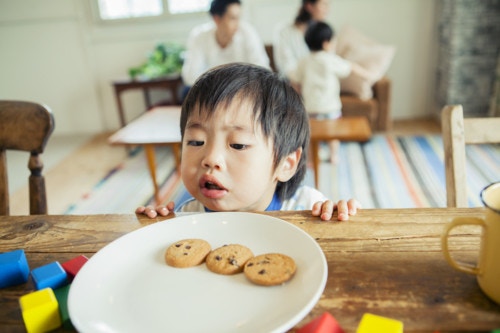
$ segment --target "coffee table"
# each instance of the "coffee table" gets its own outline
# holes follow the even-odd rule
[[[327,120],[310,119],[310,124],[311,135],[310,144],[310,151],[312,155],[315,185],[318,189],[319,181],[319,148],[320,142],[325,141],[337,140],[342,141],[350,141],[365,142],[371,139],[372,133],[369,123],[366,117],[359,116],[361,117],[342,117],[337,119]]]
[[[159,189],[156,173],[156,165],[155,146],[163,145],[164,146],[170,146],[173,150],[176,162],[176,170],[180,173],[180,150],[181,146],[180,119],[181,106],[164,106],[160,107],[156,107],[146,112],[113,134],[107,141],[112,145],[135,146],[143,146],[147,160],[147,163],[153,184],[156,204],[160,204]]]

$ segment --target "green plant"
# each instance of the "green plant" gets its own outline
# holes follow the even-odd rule
[[[133,67],[129,69],[129,74],[132,79],[134,79],[139,76],[152,79],[171,74],[180,73],[182,67],[184,47],[179,44],[171,42],[161,43],[157,44],[154,50],[149,54],[146,62],[138,67]]]

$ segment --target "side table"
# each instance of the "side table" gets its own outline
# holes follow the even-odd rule
[[[139,89],[143,91],[146,107],[146,111],[152,107],[151,100],[149,93],[149,89],[165,89],[170,91],[172,96],[172,101],[174,105],[180,105],[180,101],[178,97],[178,91],[182,84],[182,80],[180,75],[172,76],[148,80],[144,80],[134,79],[136,80],[126,79],[112,81],[115,93],[116,102],[117,104],[121,127],[125,127],[126,123],[121,97],[121,93],[127,90]]]

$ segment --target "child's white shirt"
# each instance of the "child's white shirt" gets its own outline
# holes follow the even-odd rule
[[[317,51],[310,54],[300,61],[295,71],[290,72],[290,80],[300,84],[305,108],[308,113],[331,113],[336,112],[340,113],[342,106],[340,98],[340,79],[348,76],[351,71],[351,63],[337,55],[326,51]]]

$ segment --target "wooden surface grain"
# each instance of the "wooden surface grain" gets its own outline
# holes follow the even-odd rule
[[[500,327],[500,306],[489,300],[481,291],[474,276],[456,271],[447,264],[441,251],[440,240],[444,226],[455,216],[481,217],[485,214],[482,208],[467,209],[463,208],[437,209],[372,209],[362,210],[348,222],[323,222],[311,216],[310,211],[290,212],[274,212],[266,214],[288,221],[304,230],[317,240],[324,252],[328,263],[328,281],[322,296],[314,308],[296,327],[299,327],[327,311],[335,317],[346,332],[355,332],[363,314],[369,312],[403,321],[406,332],[460,332],[464,331],[487,332]],[[131,214],[127,215],[81,215],[21,216],[0,217],[0,252],[24,248],[31,268],[46,264],[55,260],[63,262],[81,254],[90,257],[101,248],[123,235],[149,224],[167,220],[172,217],[151,219]],[[32,282],[0,290],[0,331],[21,332],[24,328],[18,303],[18,297],[33,290]],[[472,263],[476,261],[480,240],[480,229],[470,227],[458,229],[451,237],[450,244],[455,257]]]

